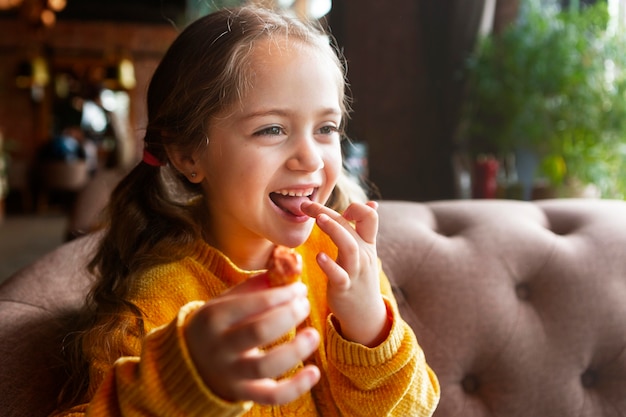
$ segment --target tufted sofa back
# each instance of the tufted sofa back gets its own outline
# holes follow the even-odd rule
[[[429,362],[439,377],[442,387],[442,398],[435,417],[483,417],[593,417],[626,415],[626,203],[594,200],[557,200],[532,203],[484,200],[459,202],[441,202],[424,205],[392,201],[380,207],[381,227],[379,239],[380,256],[392,281],[405,318],[415,330]]]
[[[532,203],[512,201],[485,200],[436,202],[426,204],[384,201],[380,206],[379,256],[394,288],[403,316],[412,326],[442,385],[442,398],[435,417],[605,417],[626,415],[626,202],[598,200],[555,200]],[[79,306],[90,280],[83,267],[98,235],[91,235],[63,246],[12,277],[0,287],[0,416],[43,417],[53,408],[55,394],[64,376],[58,365],[62,336],[73,326],[72,311]]]

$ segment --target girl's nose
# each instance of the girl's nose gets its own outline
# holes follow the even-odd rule
[[[293,152],[288,161],[287,162],[287,167],[291,170],[313,172],[324,168],[323,150],[321,145],[310,135],[301,135],[293,139]]]

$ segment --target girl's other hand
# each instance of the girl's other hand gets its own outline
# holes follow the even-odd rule
[[[207,303],[191,315],[185,334],[191,357],[206,385],[217,395],[226,401],[251,401],[262,404],[285,404],[294,400],[309,390],[320,380],[320,370],[312,365],[303,367],[292,377],[280,380],[276,379],[306,359],[317,349],[320,339],[318,332],[312,328],[306,328],[298,332],[293,340],[263,352],[259,347],[267,346],[304,321],[310,310],[306,287],[302,282],[282,287],[269,288],[266,278],[262,274],[250,279]]]
[[[378,345],[387,337],[391,325],[380,289],[378,260],[376,248],[376,240],[378,228],[377,202],[370,202],[366,204],[354,203],[349,206],[342,215],[329,208],[317,203],[305,202],[301,208],[307,215],[314,217],[321,230],[328,234],[338,248],[338,257],[333,261],[326,253],[320,253],[317,258],[318,263],[329,279],[328,292],[329,307],[339,322],[341,334],[347,339],[371,347]]]

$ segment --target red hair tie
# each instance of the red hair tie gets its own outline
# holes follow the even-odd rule
[[[164,166],[165,164],[162,162],[146,149],[144,149],[143,152],[143,162],[151,166],[156,167]]]

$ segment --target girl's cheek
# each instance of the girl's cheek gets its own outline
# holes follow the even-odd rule
[[[333,171],[335,180],[337,179],[342,169],[343,165],[343,160],[342,156],[341,149],[339,146],[338,148],[333,154],[331,158],[331,162],[332,170]]]

